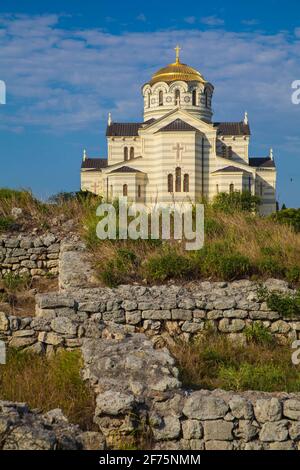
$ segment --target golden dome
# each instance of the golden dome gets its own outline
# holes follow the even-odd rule
[[[204,83],[206,82],[202,75],[195,69],[187,65],[180,62],[179,55],[180,48],[178,46],[175,48],[176,52],[176,62],[168,65],[166,67],[162,68],[155,73],[150,82],[150,86],[158,82],[173,82],[178,80],[187,82],[191,81],[195,81],[199,82]]]

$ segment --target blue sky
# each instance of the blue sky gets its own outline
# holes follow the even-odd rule
[[[300,5],[298,1],[271,0],[244,2],[215,0],[211,5],[203,1],[183,3],[176,0],[143,2],[137,1],[53,0],[33,1],[0,0],[0,79],[7,83],[7,105],[0,105],[0,186],[32,188],[35,194],[43,198],[62,190],[69,191],[79,189],[79,173],[82,151],[86,147],[89,156],[106,156],[105,131],[108,111],[112,111],[114,121],[140,121],[142,117],[141,85],[148,80],[155,70],[173,61],[175,44],[179,43],[182,48],[181,60],[195,67],[215,86],[213,105],[215,121],[226,120],[240,121],[247,109],[252,132],[251,156],[266,156],[272,145],[278,167],[278,199],[290,206],[300,206],[300,107],[291,103],[291,83],[300,78]]]

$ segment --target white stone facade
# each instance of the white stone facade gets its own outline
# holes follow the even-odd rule
[[[178,56],[176,62],[157,72],[142,89],[144,101],[144,123],[114,123],[109,116],[107,131],[108,159],[84,158],[81,171],[81,189],[103,195],[105,199],[112,200],[120,196],[127,196],[130,201],[150,203],[167,202],[199,201],[204,198],[210,201],[220,192],[239,191],[250,191],[261,198],[260,211],[264,216],[276,211],[276,169],[272,152],[265,158],[249,158],[250,131],[247,114],[242,122],[212,123],[212,100],[214,87],[204,79],[199,72],[181,63]]]

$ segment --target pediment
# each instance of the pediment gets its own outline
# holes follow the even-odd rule
[[[167,114],[143,127],[139,131],[139,135],[154,134],[160,132],[178,132],[191,131],[205,133],[209,132],[216,135],[216,130],[213,125],[202,120],[197,118],[189,113],[179,108],[177,108]]]

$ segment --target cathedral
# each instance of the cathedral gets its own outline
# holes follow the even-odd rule
[[[111,201],[121,196],[127,196],[129,201],[150,204],[156,203],[199,202],[204,199],[211,201],[220,192],[248,191],[260,197],[261,202],[260,211],[262,215],[268,215],[276,210],[276,169],[272,149],[267,157],[249,157],[250,129],[247,112],[240,122],[213,122],[212,100],[214,89],[213,85],[205,80],[200,72],[180,61],[180,48],[176,46],[176,61],[157,71],[142,88],[144,111],[144,122],[115,123],[109,113],[106,135],[107,139],[107,158],[89,158],[85,150],[81,167],[81,189],[98,194]]]

